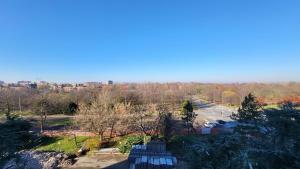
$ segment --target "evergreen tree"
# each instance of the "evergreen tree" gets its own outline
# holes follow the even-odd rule
[[[231,117],[232,119],[245,122],[253,121],[256,122],[261,121],[263,118],[263,114],[261,110],[261,107],[256,99],[256,97],[250,93],[243,99],[245,100],[241,103],[241,107],[239,107],[238,112],[237,114],[232,114]]]
[[[168,143],[170,139],[172,136],[172,129],[173,125],[172,114],[170,113],[165,113],[167,114],[163,114],[161,129],[160,129],[162,134],[163,134],[165,142]]]
[[[299,168],[300,166],[300,112],[294,106],[291,102],[286,102],[281,105],[281,110],[274,109],[266,111],[267,126],[272,130],[268,134],[268,139],[263,139],[270,145],[267,150],[268,154],[264,156],[269,160],[269,168]],[[267,146],[263,147],[267,149]]]
[[[186,124],[186,126],[188,130],[189,133],[191,131],[189,130],[193,127],[193,123],[196,117],[195,111],[194,113],[193,111],[193,107],[192,103],[188,100],[185,100],[182,105],[181,113],[181,117],[183,121],[184,120]]]

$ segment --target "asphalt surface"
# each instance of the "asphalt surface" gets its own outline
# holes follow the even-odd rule
[[[203,123],[207,121],[212,122],[216,122],[217,120],[230,121],[231,121],[230,115],[234,112],[234,114],[237,110],[235,109],[220,105],[217,105],[213,103],[206,103],[203,101],[199,99],[194,99],[193,101],[196,106],[197,104],[197,108],[198,109],[194,110],[197,115],[196,119],[195,120],[195,124],[196,126],[200,126],[204,124]]]

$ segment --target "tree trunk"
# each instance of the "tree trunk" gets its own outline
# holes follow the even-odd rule
[[[41,126],[41,131],[39,132],[43,133],[44,131],[45,124],[46,122],[46,118],[47,118],[46,114],[42,115],[41,116],[41,124],[40,128]]]
[[[21,97],[19,95],[19,111],[22,112],[21,103]]]
[[[113,132],[115,124],[116,123],[113,123],[111,127],[110,136],[111,139],[112,137]]]
[[[188,119],[186,122],[188,132],[188,136],[190,133],[190,125]]]
[[[76,135],[77,134],[73,134],[74,140],[76,147],[78,147]]]
[[[10,115],[11,109],[10,104],[7,98],[6,107],[7,105],[7,109],[6,114],[5,112],[6,118],[7,120],[11,120],[11,116]]]
[[[103,138],[103,136],[104,132],[102,131],[101,131],[97,134],[99,134],[99,139],[101,145]]]
[[[146,135],[150,135],[152,134],[148,134],[147,131],[143,125],[141,123],[140,128],[141,128],[143,133]]]
[[[44,124],[43,120],[41,120],[40,131],[42,134],[44,130]]]

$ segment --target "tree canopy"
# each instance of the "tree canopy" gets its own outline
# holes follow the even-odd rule
[[[232,114],[232,119],[245,122],[253,121],[258,122],[256,121],[261,121],[263,117],[262,110],[261,112],[261,107],[259,104],[259,103],[256,98],[253,94],[249,93],[244,99],[239,108],[237,114]]]
[[[196,117],[196,113],[194,112],[193,111],[193,106],[191,101],[187,100],[185,100],[182,104],[181,112],[181,116],[182,120],[184,120],[186,124],[188,131],[189,132],[190,132],[190,128],[193,128],[193,123]]]

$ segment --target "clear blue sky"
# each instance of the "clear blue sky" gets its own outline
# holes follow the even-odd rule
[[[20,80],[42,80],[62,82],[103,81],[110,79],[121,82],[135,82],[156,81],[160,82],[173,81],[230,82],[259,82],[300,81],[300,0],[284,0],[280,1],[272,0],[174,0],[118,0],[94,0],[0,0],[0,79],[9,82]]]

